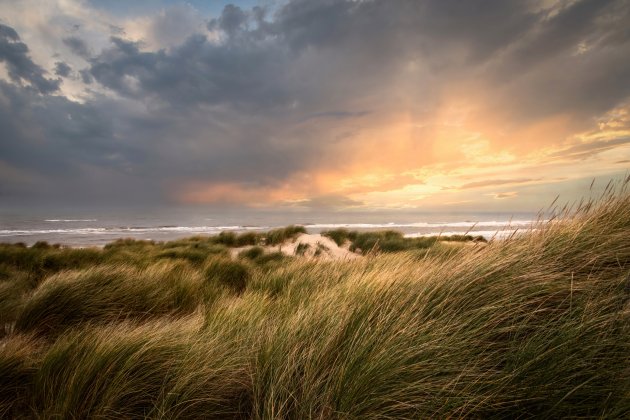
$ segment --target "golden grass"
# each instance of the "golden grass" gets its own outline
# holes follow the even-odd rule
[[[100,263],[47,274],[28,287],[18,286],[3,317],[9,324],[0,345],[0,407],[5,416],[74,418],[99,417],[300,419],[305,418],[423,418],[465,417],[500,418],[546,417],[625,418],[630,417],[630,197],[625,184],[607,190],[602,199],[582,205],[524,235],[482,246],[459,247],[455,252],[423,250],[386,254],[370,253],[366,258],[334,262],[288,259],[269,267],[228,259],[209,250],[203,262],[174,257],[176,262],[162,262],[155,244],[121,243],[105,251]],[[0,258],[7,274],[1,284],[23,281],[29,266]],[[120,262],[122,252],[130,256],[130,263]],[[9,250],[12,259],[21,262],[14,249]],[[147,259],[140,254],[152,248]]]

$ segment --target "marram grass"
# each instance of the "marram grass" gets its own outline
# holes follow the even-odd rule
[[[1,306],[4,330],[0,345],[0,416],[30,418],[241,418],[265,419],[348,418],[362,419],[471,417],[476,418],[630,418],[630,197],[624,184],[594,203],[588,203],[513,239],[461,247],[454,252],[419,250],[385,254],[374,252],[356,260],[329,262],[292,258],[265,267],[242,257],[233,260],[201,237],[171,246],[130,241],[112,246],[85,262],[76,259],[63,265],[64,248],[37,252],[54,252],[62,271],[33,267],[12,247],[0,261],[3,275],[0,286],[11,302]],[[207,252],[204,261],[183,251],[194,246]],[[163,257],[168,248],[182,252]],[[29,256],[37,263],[40,253]]]

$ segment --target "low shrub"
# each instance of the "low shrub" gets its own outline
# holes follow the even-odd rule
[[[48,242],[44,241],[37,241],[36,243],[32,245],[32,248],[39,249],[47,249],[51,248],[51,246]]]
[[[142,248],[151,247],[157,244],[151,240],[139,240],[131,238],[121,238],[107,244],[104,247],[105,250],[111,250],[123,248]]]
[[[444,236],[440,236],[438,239],[441,241],[452,242],[467,242],[471,241],[476,242],[488,242],[484,237],[480,235],[474,236],[469,234],[465,235],[459,235],[455,234],[455,235]]]
[[[272,252],[270,253],[266,253],[258,257],[253,260],[257,265],[270,269],[274,267],[278,264],[285,262],[292,258],[286,255],[281,252]]]
[[[243,293],[251,277],[251,271],[249,266],[240,261],[235,261],[225,258],[211,258],[206,263],[204,267],[204,275],[207,283],[213,287],[217,285],[223,286],[239,294]]]
[[[205,261],[209,254],[205,251],[200,249],[190,248],[171,248],[173,249],[168,249],[157,254],[156,259],[179,259],[186,260],[192,263],[192,264],[199,265]]]
[[[253,232],[246,232],[241,234],[236,237],[236,246],[239,247],[251,245],[256,245],[260,242],[261,238],[260,237],[257,233]]]
[[[321,232],[321,235],[327,237],[331,239],[339,246],[343,246],[348,240],[352,241],[357,238],[358,232],[356,231],[350,231],[344,228],[340,228],[338,229],[325,231]]]
[[[217,243],[222,244],[228,247],[235,247],[237,243],[237,236],[234,232],[228,231],[222,231],[224,232],[219,232],[221,233],[212,239]]]
[[[248,249],[242,251],[237,255],[241,258],[244,258],[252,260],[254,260],[258,258],[264,254],[265,252],[264,248],[259,246],[255,246]]]
[[[294,253],[295,255],[299,256],[303,256],[310,247],[311,246],[307,243],[299,243],[296,247]]]
[[[286,241],[295,237],[300,234],[307,233],[305,227],[292,225],[282,228],[271,230],[264,234],[265,240],[265,245],[277,245],[281,244]]]
[[[374,250],[377,251],[391,252],[404,250],[409,248],[408,241],[406,241],[401,232],[395,231],[381,231],[377,232],[361,232],[357,234],[350,247],[350,250],[354,252],[359,248],[364,254]]]

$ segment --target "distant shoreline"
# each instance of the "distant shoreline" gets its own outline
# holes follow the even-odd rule
[[[124,239],[147,240],[161,242],[183,239],[193,236],[204,236],[211,237],[219,235],[223,232],[233,232],[239,234],[249,232],[261,233],[280,228],[268,226],[158,226],[154,227],[81,227],[42,229],[12,229],[0,227],[0,243],[23,243],[29,246],[39,241],[45,241],[49,243],[57,243],[67,247],[81,248],[90,247],[102,247],[115,240]],[[362,232],[376,232],[390,230],[401,232],[405,238],[413,238],[470,234],[483,237],[487,240],[505,238],[517,231],[528,231],[538,222],[530,220],[516,220],[511,223],[498,221],[471,223],[462,222],[448,223],[367,224],[363,223],[349,224],[322,224],[296,225],[304,227],[309,234],[319,234],[327,230],[346,229]],[[75,222],[62,221],[63,224],[74,223],[88,223],[83,220]]]

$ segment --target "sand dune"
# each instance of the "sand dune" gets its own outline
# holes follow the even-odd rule
[[[295,238],[280,245],[274,246],[263,246],[267,252],[282,252],[283,254],[292,256],[297,255],[296,251],[300,245],[304,248],[301,255],[306,258],[315,258],[325,260],[347,260],[361,257],[349,250],[347,246],[340,247],[331,239],[320,234],[301,234]],[[251,248],[251,246],[246,247],[232,248],[230,251],[232,256],[234,257],[244,250]]]

